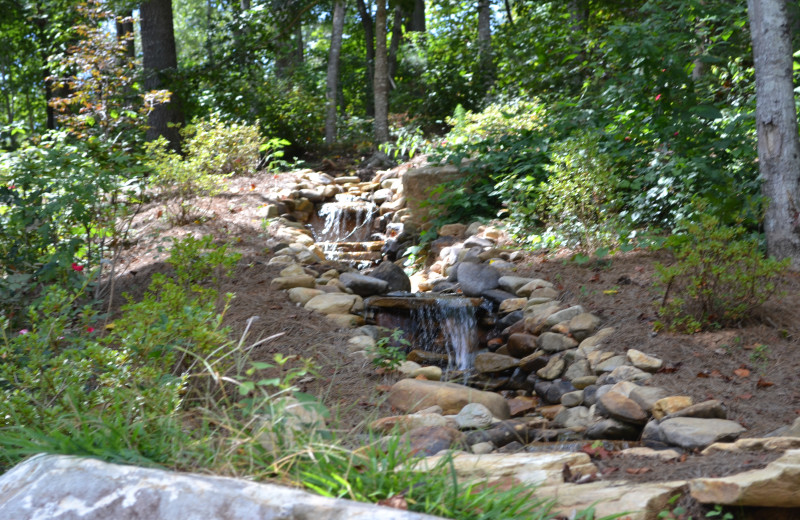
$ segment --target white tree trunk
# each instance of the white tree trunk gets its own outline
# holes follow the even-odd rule
[[[345,11],[344,0],[335,0],[332,21],[332,30],[327,71],[326,100],[327,110],[325,128],[325,142],[329,145],[334,143],[336,139],[337,113],[337,99],[339,72],[339,65],[342,42],[344,20]]]
[[[376,145],[389,141],[388,116],[388,95],[389,91],[387,47],[387,15],[386,0],[377,0],[377,6],[375,22],[376,32],[374,86],[375,116],[374,123],[374,129]]]
[[[791,258],[793,269],[800,269],[800,144],[793,91],[791,31],[785,0],[748,0],[748,12],[755,64],[757,103],[756,116],[759,165],[762,181],[762,194],[769,199],[764,224],[769,255],[779,258]]]

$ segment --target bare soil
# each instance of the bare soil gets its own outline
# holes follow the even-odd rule
[[[800,365],[800,276],[792,272],[781,279],[781,294],[739,327],[692,335],[654,332],[659,291],[655,284],[654,263],[669,261],[665,255],[648,251],[635,251],[614,256],[610,261],[579,265],[569,260],[566,252],[530,253],[518,264],[517,275],[545,278],[556,284],[565,303],[579,304],[603,319],[603,325],[617,328],[609,347],[621,353],[632,347],[666,360],[667,368],[653,377],[649,384],[663,387],[675,395],[690,395],[696,402],[717,398],[726,405],[729,418],[747,427],[749,437],[763,436],[793,422],[800,412],[800,391],[795,384]],[[123,291],[135,299],[142,294],[154,272],[169,270],[164,262],[173,237],[213,235],[217,240],[230,242],[244,256],[232,277],[223,284],[222,291],[236,295],[223,320],[239,339],[251,317],[256,316],[245,340],[249,345],[274,335],[280,335],[252,350],[254,360],[270,361],[276,352],[313,359],[318,372],[300,384],[302,390],[317,395],[333,412],[332,426],[346,437],[359,433],[367,421],[391,413],[378,388],[395,382],[393,375],[380,374],[372,367],[347,357],[345,345],[352,333],[337,329],[322,316],[293,305],[282,291],[270,290],[270,282],[281,268],[266,265],[272,254],[267,248],[267,237],[257,212],[293,174],[259,175],[232,179],[224,194],[197,202],[205,214],[186,226],[171,226],[164,217],[160,203],[144,205],[133,220],[128,244],[117,264],[113,296],[108,303],[113,312],[121,305]],[[625,478],[631,480],[671,480],[734,473],[768,463],[770,455],[719,456],[703,457],[690,453],[683,461],[667,464],[618,456],[598,461],[605,478]]]

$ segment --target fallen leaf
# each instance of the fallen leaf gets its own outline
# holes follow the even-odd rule
[[[751,371],[745,368],[740,368],[735,370],[734,369],[734,374],[739,377],[744,378],[749,377]]]
[[[698,372],[696,376],[698,378],[709,378],[709,374],[707,372],[703,371],[699,372]]]
[[[752,394],[746,393],[738,396],[736,397],[739,399],[744,400],[748,400],[752,398],[753,396]]]
[[[757,387],[761,388],[765,388],[773,386],[775,383],[767,381],[760,377],[757,383]]]
[[[605,476],[606,475],[608,475],[619,470],[619,467],[617,467],[611,466],[613,467],[609,467],[602,470],[601,474]]]
[[[618,291],[613,289],[609,290],[605,290],[604,289],[603,294],[608,295],[613,295],[618,293]]]
[[[637,475],[646,473],[652,470],[648,467],[641,467],[639,468],[626,468],[626,472],[633,475]]]
[[[273,305],[269,307],[272,310],[279,310],[283,308],[279,305]]]
[[[688,456],[686,453],[684,453],[676,460],[679,462],[684,462],[687,460]]]
[[[391,387],[390,385],[376,385],[376,387],[375,387],[378,392],[386,392],[390,391]]]
[[[408,510],[408,504],[404,496],[405,495],[394,495],[394,496],[378,501],[378,505],[389,507],[402,510]]]

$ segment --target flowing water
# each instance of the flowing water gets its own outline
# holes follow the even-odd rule
[[[477,309],[468,299],[453,297],[441,297],[435,299],[435,304],[423,306],[411,311],[411,316],[413,327],[414,347],[435,352],[447,353],[449,361],[448,370],[454,370],[466,371],[471,368],[478,345],[477,324]]]
[[[370,240],[374,232],[375,218],[379,211],[375,204],[347,194],[340,194],[336,196],[336,201],[322,204],[317,213],[322,222],[314,231],[315,242],[322,248],[328,260],[339,260],[370,263],[380,256],[373,253],[380,251],[380,243]]]

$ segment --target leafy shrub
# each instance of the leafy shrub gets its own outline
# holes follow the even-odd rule
[[[168,142],[162,137],[145,145],[149,158],[148,162],[153,171],[150,177],[150,186],[166,200],[165,209],[176,224],[182,224],[191,221],[203,212],[191,204],[193,197],[217,195],[224,187],[223,180],[232,175],[254,172],[258,164],[261,140],[256,126],[223,122],[217,114],[205,119],[200,119],[180,131],[184,141],[185,157],[170,149]]]
[[[390,335],[378,339],[375,346],[374,351],[370,353],[372,358],[372,364],[377,367],[388,370],[395,370],[406,358],[405,350],[410,345],[409,341],[403,338],[403,331],[399,329],[395,329]]]
[[[763,257],[757,239],[746,236],[744,227],[721,226],[717,217],[702,215],[697,223],[688,223],[686,235],[674,235],[667,240],[666,245],[673,253],[675,261],[671,266],[656,265],[659,280],[665,291],[659,310],[663,322],[658,325],[672,329],[692,333],[712,328],[732,325],[741,321],[776,292],[776,281],[789,265],[789,260],[780,261]]]
[[[577,245],[592,249],[613,240],[612,215],[616,212],[618,179],[616,175],[613,160],[608,154],[601,152],[598,143],[599,136],[591,132],[583,132],[552,145],[552,163],[545,167],[551,176],[541,185],[540,203],[542,210],[542,219],[558,229],[558,233],[564,236],[568,245]]]

